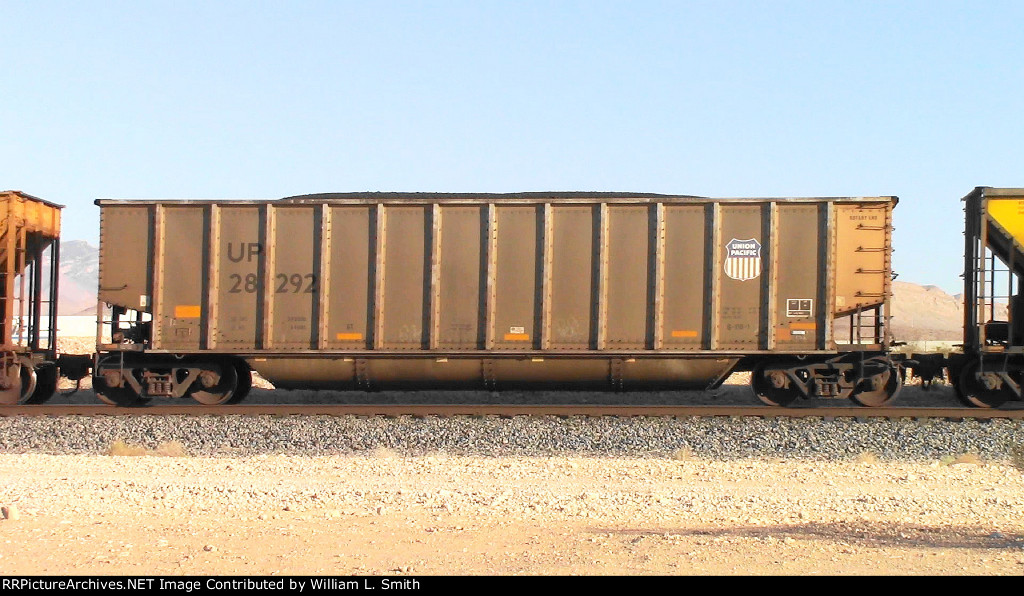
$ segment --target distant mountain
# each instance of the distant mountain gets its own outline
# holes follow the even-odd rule
[[[62,315],[82,315],[96,313],[98,284],[98,248],[80,239],[61,242],[58,312]]]
[[[891,327],[895,338],[902,341],[915,340],[962,340],[963,336],[964,307],[962,294],[950,295],[935,286],[895,281],[893,285],[892,316]],[[1006,304],[996,303],[994,319],[1006,321],[1008,316]]]

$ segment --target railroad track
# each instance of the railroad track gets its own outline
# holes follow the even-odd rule
[[[889,407],[869,408],[850,406],[776,408],[757,406],[694,406],[672,405],[648,406],[613,405],[565,405],[443,404],[284,404],[218,406],[158,404],[149,406],[125,408],[102,405],[37,405],[0,407],[0,417],[21,416],[163,416],[173,415],[194,416],[289,416],[298,415],[412,417],[491,416],[503,417],[524,416],[591,417],[672,417],[850,418],[864,419],[871,418],[996,419],[1024,419],[1024,407],[1017,405],[1012,408],[993,409],[937,407]]]

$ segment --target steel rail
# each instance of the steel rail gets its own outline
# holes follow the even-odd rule
[[[873,419],[877,418],[952,419],[1024,419],[1024,408],[993,409],[933,407],[805,407],[777,408],[765,406],[694,406],[672,405],[646,406],[612,405],[512,405],[490,404],[285,404],[204,406],[199,404],[120,407],[98,404],[94,405],[24,405],[0,407],[0,417],[43,416],[275,416],[311,415],[328,416],[432,417],[475,416],[511,417],[516,416],[595,417],[693,417],[838,418]]]

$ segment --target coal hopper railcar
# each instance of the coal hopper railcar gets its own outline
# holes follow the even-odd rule
[[[111,333],[112,343],[99,342],[93,382],[100,398],[123,406],[153,397],[193,398],[203,403],[229,403],[245,397],[253,369],[278,387],[346,390],[453,389],[663,390],[716,387],[734,370],[752,370],[753,392],[766,403],[783,406],[801,398],[847,398],[868,406],[886,404],[900,389],[899,367],[890,360],[891,224],[896,197],[718,199],[633,193],[427,194],[421,193],[346,193],[297,196],[275,201],[101,200],[100,302],[112,308],[99,324]]]
[[[1020,281],[1024,271],[1024,188],[1003,188],[977,187],[963,199],[965,209],[964,294],[964,331],[962,353],[954,354],[938,362],[947,367],[950,379],[959,397],[969,405],[987,408],[998,407],[1009,401],[1021,401],[1024,376],[1024,301]]]
[[[48,202],[20,191],[1,191],[0,196],[0,339],[0,406],[44,402],[56,392],[59,377],[56,348],[56,328],[61,212],[63,206]]]

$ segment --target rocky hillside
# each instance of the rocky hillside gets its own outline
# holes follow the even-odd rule
[[[97,302],[98,276],[98,249],[81,239],[61,242],[59,293],[58,312],[62,315],[82,315],[95,313]]]
[[[892,328],[894,336],[901,341],[924,340],[945,340],[950,341],[961,340],[964,315],[962,294],[951,295],[935,286],[896,281],[893,285],[892,317]],[[1004,305],[997,305],[995,319],[1006,320],[1007,310]]]

